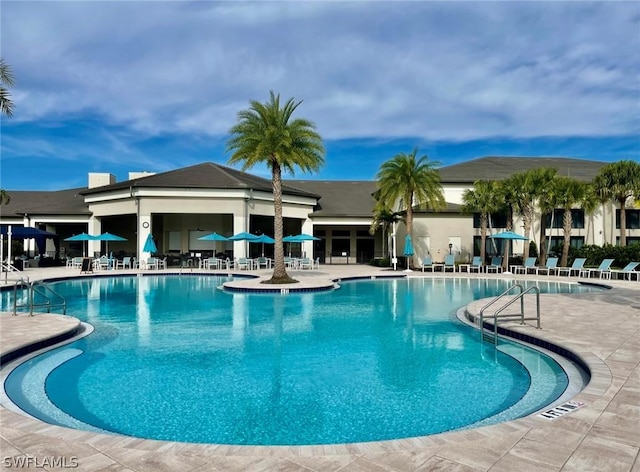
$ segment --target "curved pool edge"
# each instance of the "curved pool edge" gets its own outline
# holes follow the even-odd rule
[[[584,360],[592,371],[591,383],[575,398],[586,403],[584,408],[550,422],[532,416],[471,430],[449,432],[430,436],[380,442],[318,446],[234,446],[179,443],[132,438],[125,436],[88,433],[46,424],[27,416],[17,414],[4,408],[0,409],[3,439],[17,446],[15,454],[29,451],[12,440],[28,435],[44,447],[54,448],[61,443],[75,445],[77,452],[89,449],[94,455],[97,449],[109,461],[127,464],[131,469],[140,470],[135,461],[152,460],[167,464],[175,463],[176,459],[216,465],[266,463],[312,465],[312,470],[322,470],[323,460],[340,461],[345,465],[355,461],[364,461],[382,464],[385,456],[392,453],[396,459],[413,457],[416,452],[430,460],[445,461],[456,464],[487,469],[494,464],[527,463],[544,465],[548,470],[560,470],[563,464],[582,461],[614,460],[627,461],[626,457],[599,450],[592,454],[593,445],[603,438],[620,448],[626,447],[620,432],[611,422],[607,423],[603,414],[615,415],[613,398],[628,385],[632,389],[632,374],[638,362],[632,349],[637,330],[629,330],[629,322],[637,323],[640,313],[632,304],[640,291],[640,284],[614,283],[614,288],[623,288],[624,294],[614,289],[611,293],[567,300],[561,295],[548,295],[559,300],[543,311],[543,331],[546,339],[572,350]],[[564,458],[561,464],[554,465],[542,454],[532,454],[531,442],[536,442],[538,448],[563,450]],[[612,347],[605,342],[609,331],[619,336],[616,346]],[[550,324],[544,317],[559,318]],[[563,319],[570,315],[579,314],[575,319]],[[634,362],[620,360],[630,356]],[[579,339],[574,339],[573,333],[580,333]],[[617,381],[612,382],[612,369]],[[478,455],[478,446],[484,450]],[[627,295],[626,288],[634,291]],[[595,332],[596,336],[585,336]]]

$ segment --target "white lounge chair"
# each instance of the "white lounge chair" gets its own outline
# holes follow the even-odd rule
[[[622,269],[612,269],[610,273],[616,274],[616,278],[619,278],[620,274],[622,274],[624,280],[625,279],[631,280],[631,275],[635,275],[637,281],[640,281],[640,272],[635,270],[638,265],[640,265],[640,262],[630,262]]]
[[[536,261],[536,257],[526,257],[528,258],[524,261],[523,265],[517,266],[512,266],[512,272],[516,274],[521,274],[519,273],[525,274],[525,275],[529,273],[529,270],[536,270],[536,266],[535,265]]]
[[[455,255],[451,254],[450,255],[446,255],[444,264],[443,269],[444,273],[448,270],[452,270],[450,271],[454,272],[456,271],[455,262]]]
[[[487,273],[492,272],[499,273],[497,272],[502,272],[502,257],[500,256],[493,256],[490,264],[486,266],[486,271]]]
[[[583,268],[585,261],[586,263],[586,258],[576,258],[570,267],[561,267],[557,268],[557,273],[559,276],[565,273],[569,276],[573,275],[573,271],[578,275]]]
[[[535,267],[536,273],[537,276],[538,274],[539,276],[540,272],[545,272],[548,274],[546,275],[551,275],[551,271],[557,271],[557,266],[558,258],[556,257],[552,257],[547,260],[547,264],[544,266],[539,266]]]
[[[587,278],[591,278],[593,273],[594,278],[597,272],[600,278],[611,278],[611,272],[610,267],[615,259],[604,259],[601,263],[597,268],[592,268],[582,269],[580,272],[580,276],[586,275]]]

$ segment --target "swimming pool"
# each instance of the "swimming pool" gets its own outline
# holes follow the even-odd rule
[[[92,335],[37,357],[14,369],[4,385],[8,396],[25,411],[50,423],[153,439],[229,444],[280,445],[343,443],[420,436],[527,415],[556,399],[567,386],[566,375],[552,359],[519,345],[509,345],[510,355],[480,341],[478,333],[455,319],[454,310],[472,300],[501,293],[508,282],[498,279],[402,279],[343,282],[337,291],[280,295],[229,293],[217,289],[228,277],[187,276],[179,277],[149,276],[81,279],[55,283],[54,288],[68,300],[68,313],[96,326]],[[576,291],[590,288],[562,283],[543,284],[543,291]],[[8,294],[3,294],[3,307],[8,303]]]

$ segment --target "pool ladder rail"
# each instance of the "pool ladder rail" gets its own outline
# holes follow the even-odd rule
[[[19,309],[27,308],[30,316],[34,315],[34,309],[39,308],[46,308],[46,313],[51,313],[51,308],[62,308],[62,314],[66,316],[66,299],[60,295],[54,290],[41,281],[30,282],[21,278],[21,279],[15,282],[13,292],[13,316],[17,316]],[[18,302],[19,298],[25,302],[21,304]],[[18,290],[21,289],[20,298]]]
[[[500,322],[518,320],[523,326],[527,320],[535,320],[537,329],[541,329],[540,320],[540,290],[538,286],[532,286],[526,289],[520,284],[514,284],[507,289],[484,306],[480,311],[479,320],[479,324],[481,335],[481,341],[488,340],[493,342],[497,347],[498,343],[498,326]],[[512,293],[516,289],[520,290],[514,297],[509,299],[496,310],[493,314],[493,333],[485,329],[484,321],[485,317],[485,310]],[[533,291],[536,295],[536,317],[525,317],[524,296],[528,293]],[[519,300],[520,302],[520,313],[516,314],[501,314],[504,310]]]

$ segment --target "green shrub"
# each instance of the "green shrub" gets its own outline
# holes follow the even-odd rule
[[[577,249],[572,247],[569,250],[569,259],[568,263],[570,266],[575,258],[586,258],[585,266],[597,266],[605,259],[615,259],[611,267],[621,268],[625,266],[630,262],[640,262],[640,243],[635,243],[624,247],[607,244],[603,246],[591,245],[585,245]],[[561,247],[558,251],[561,252]]]
[[[390,259],[388,258],[375,258],[371,260],[370,261],[370,265],[377,267],[390,267]]]

